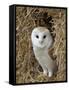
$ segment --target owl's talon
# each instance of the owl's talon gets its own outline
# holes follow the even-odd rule
[[[44,70],[43,73],[45,75],[47,75],[47,71]]]
[[[54,76],[53,75],[53,72],[49,72],[48,75],[50,77]]]

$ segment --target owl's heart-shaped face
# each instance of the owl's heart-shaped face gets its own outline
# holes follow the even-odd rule
[[[50,33],[48,29],[44,27],[37,27],[35,28],[34,28],[31,35],[32,43],[34,46],[41,48],[45,47],[49,48],[52,44],[53,40]]]

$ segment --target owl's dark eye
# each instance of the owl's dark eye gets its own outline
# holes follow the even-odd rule
[[[44,35],[43,38],[44,40],[46,37],[46,35]]]
[[[38,34],[37,36],[36,34],[36,38],[39,38]]]

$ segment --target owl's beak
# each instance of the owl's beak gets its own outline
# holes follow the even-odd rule
[[[42,41],[44,40],[38,42],[42,44],[44,42]]]

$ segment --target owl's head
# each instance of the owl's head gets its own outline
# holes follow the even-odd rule
[[[53,40],[50,32],[47,28],[43,27],[37,27],[33,29],[31,36],[31,38],[33,46],[40,48],[45,48],[43,47],[50,48],[51,44],[52,46]]]

